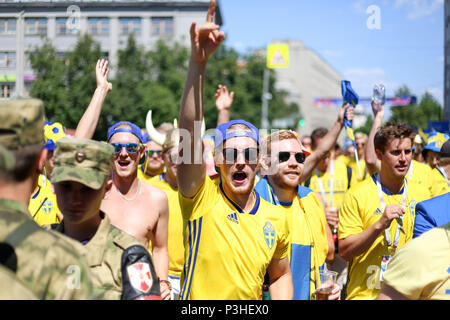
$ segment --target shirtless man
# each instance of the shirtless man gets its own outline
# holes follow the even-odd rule
[[[152,254],[157,274],[160,280],[161,296],[164,300],[170,298],[170,286],[168,280],[168,272],[169,260],[167,243],[168,233],[168,201],[164,192],[157,188],[139,180],[137,174],[139,161],[144,155],[143,137],[139,128],[132,123],[123,121],[117,123],[109,128],[107,141],[115,147],[115,153],[113,163],[113,186],[109,195],[102,203],[101,210],[107,214],[113,225],[133,236],[148,247],[150,240],[153,248]],[[108,69],[106,60],[99,60],[96,67],[97,88],[89,106],[79,123],[76,132],[76,137],[91,139],[94,133],[106,94],[112,89],[111,85],[107,80]]]

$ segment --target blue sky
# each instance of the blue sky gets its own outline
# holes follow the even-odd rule
[[[362,97],[371,97],[373,85],[380,82],[385,83],[387,96],[391,96],[398,87],[405,84],[420,98],[426,90],[443,104],[444,50],[444,0],[223,0],[219,0],[224,20],[223,30],[226,34],[226,44],[244,53],[256,48],[263,48],[275,40],[300,40],[308,47],[314,50],[320,55],[337,71],[346,79],[351,81],[354,89]],[[379,8],[379,20],[375,20],[374,11],[366,12],[372,4]]]

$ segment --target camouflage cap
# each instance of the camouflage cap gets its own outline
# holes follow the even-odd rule
[[[101,188],[104,183],[111,172],[112,166],[112,161],[114,153],[114,148],[107,143],[86,139],[68,138],[66,137],[59,140],[56,145],[54,156],[54,169],[51,176],[52,183],[56,183],[64,181],[75,181],[97,190]]]
[[[11,170],[15,164],[15,158],[13,154],[10,150],[14,150],[25,146],[43,143],[43,128],[45,116],[43,102],[37,99],[9,99],[0,101],[0,144],[3,148],[0,148],[0,169]]]
[[[42,101],[37,99],[9,99],[7,100],[0,101],[0,130],[2,134],[0,136],[0,144],[8,149],[13,150],[23,146],[31,145],[43,142],[44,111],[44,107]]]

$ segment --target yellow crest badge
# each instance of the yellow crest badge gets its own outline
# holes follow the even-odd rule
[[[275,233],[276,235],[275,229],[271,223],[267,221],[266,222],[263,228],[264,237],[267,245],[269,249],[273,249],[272,248],[275,242]]]
[[[148,263],[136,263],[127,267],[127,271],[129,276],[130,282],[133,287],[142,292],[147,293],[150,289],[152,287],[153,281],[150,270],[150,267]]]

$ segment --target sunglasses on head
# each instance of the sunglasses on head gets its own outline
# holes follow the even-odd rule
[[[149,157],[152,157],[155,153],[157,156],[161,156],[160,155],[162,152],[162,150],[147,150],[146,152]]]
[[[246,161],[251,162],[256,162],[258,157],[258,148],[248,148],[239,150],[234,148],[226,148],[222,150],[226,163],[231,163],[235,162],[237,158],[239,153],[244,153],[244,157]]]
[[[291,153],[287,151],[283,151],[278,153],[278,158],[280,163],[288,161],[291,155]],[[295,153],[295,157],[296,161],[300,164],[304,163],[306,157],[304,153],[300,152],[296,152],[298,153]]]
[[[132,154],[137,152],[139,148],[139,144],[137,143],[128,143],[124,144],[120,143],[110,143],[114,148],[114,152],[115,154],[119,154],[122,150],[124,146],[125,148],[128,153],[132,153]]]

